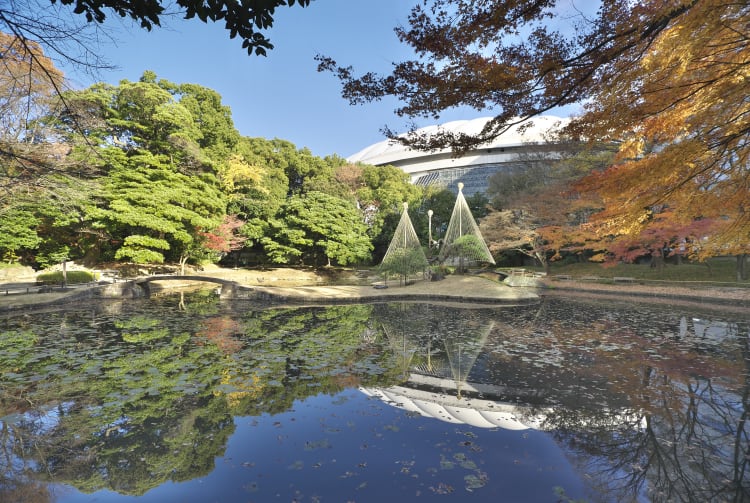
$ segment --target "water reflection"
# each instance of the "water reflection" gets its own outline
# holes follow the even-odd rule
[[[530,407],[494,400],[507,394],[507,388],[498,386],[491,382],[469,381],[469,376],[497,322],[493,311],[483,315],[482,311],[441,305],[399,303],[378,305],[374,308],[373,317],[382,324],[384,333],[401,369],[402,383],[386,388],[362,388],[363,393],[410,412],[456,424],[466,424],[482,428],[502,428],[521,431],[530,427],[538,428],[543,419],[543,413]]]
[[[219,301],[214,291],[148,300],[6,317],[0,323],[0,501],[86,501],[75,495],[89,494],[101,500],[105,489],[145,501],[198,479],[219,497],[225,491],[245,491],[257,483],[226,466],[238,451],[255,467],[267,462],[263,456],[281,456],[279,444],[260,449],[257,434],[269,435],[283,422],[289,451],[299,469],[290,480],[287,466],[264,465],[264,481],[279,480],[278,484],[255,494],[259,502],[278,493],[309,497],[329,474],[337,488],[316,496],[373,501],[404,495],[436,493],[457,500],[496,501],[512,483],[520,498],[530,499],[535,489],[553,499],[553,486],[564,486],[565,497],[602,501],[750,501],[750,487],[745,474],[748,458],[748,316],[643,305],[623,306],[549,299],[537,306],[482,308],[422,303],[398,303],[301,308],[283,308]],[[336,471],[307,452],[311,444],[340,460],[351,458],[370,486],[353,496],[361,484],[348,486]],[[533,459],[555,459],[551,439],[566,453],[551,471],[498,456],[513,442],[534,442]],[[458,445],[476,459],[464,475],[448,473],[443,442],[450,429],[469,440]],[[438,467],[413,465],[400,485],[382,485],[393,476],[374,466],[391,466],[419,443],[423,452],[413,459],[439,459]],[[331,422],[334,416],[340,424],[325,429],[326,438],[309,442],[313,425]],[[293,414],[306,408],[321,408],[319,419],[304,421]],[[361,444],[389,446],[362,452]]]
[[[576,316],[568,315],[581,307],[570,302],[546,303],[539,311],[482,313],[429,306],[401,306],[399,320],[422,320],[423,326],[396,323],[384,330],[403,367],[409,358],[405,384],[363,391],[400,408],[449,422],[459,422],[481,427],[541,428],[552,433],[575,456],[577,464],[603,494],[614,500],[649,499],[660,501],[744,501],[750,497],[745,473],[748,460],[748,321],[729,321],[715,318],[678,315],[667,310],[616,311],[606,306],[590,305]]]

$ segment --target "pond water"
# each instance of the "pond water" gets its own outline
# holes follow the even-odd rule
[[[749,501],[750,483],[747,478],[750,389],[749,359],[750,314],[683,307],[545,298],[538,305],[486,307],[406,302],[318,307],[278,307],[220,300],[211,291],[201,291],[126,302],[104,302],[0,317],[0,502],[205,502],[562,501]]]

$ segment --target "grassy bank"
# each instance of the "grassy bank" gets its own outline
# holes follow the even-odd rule
[[[593,263],[552,264],[549,273],[550,277],[561,276],[569,276],[573,279],[585,279],[593,281],[613,282],[613,278],[632,278],[636,281],[645,283],[649,282],[674,284],[720,286],[738,286],[750,288],[750,281],[746,280],[738,282],[736,276],[736,261],[734,257],[722,257],[708,260],[704,263],[686,262],[679,264],[666,264],[661,268],[653,268],[648,265],[630,264],[620,264],[609,266]],[[528,267],[525,269],[543,273],[543,267]]]

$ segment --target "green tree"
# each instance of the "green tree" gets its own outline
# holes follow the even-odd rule
[[[235,215],[246,223],[238,231],[245,239],[245,247],[263,255],[262,238],[270,233],[271,223],[275,220],[288,194],[288,178],[285,171],[286,161],[275,146],[277,142],[259,138],[251,138],[241,137],[229,157],[217,165],[218,173],[222,189],[227,198],[227,213]],[[242,251],[232,253],[235,264],[239,263]]]
[[[235,410],[239,415],[273,414],[288,410],[295,401],[316,393],[337,393],[345,387],[364,385],[390,385],[396,381],[392,358],[382,345],[380,334],[381,323],[373,323],[374,305],[348,305],[305,309],[268,309],[248,316],[243,326],[248,342],[237,355],[246,368],[255,370],[266,385],[262,387],[260,397],[256,394],[243,397]],[[363,343],[364,336],[380,339],[370,347]],[[309,386],[312,379],[316,386]]]
[[[391,166],[381,166],[361,165],[361,176],[356,182],[355,198],[364,215],[364,219],[368,227],[368,233],[374,245],[376,261],[379,257],[384,256],[400,217],[404,202],[408,203],[410,207],[419,207],[422,195],[422,188],[411,184],[409,176],[398,168]]]
[[[23,250],[34,250],[42,241],[36,230],[40,222],[32,208],[15,206],[17,207],[8,207],[0,209],[0,259],[5,262],[13,263],[19,261],[20,257],[19,253]]]
[[[64,75],[45,54],[40,44],[15,35],[0,32],[0,52],[3,56],[0,67],[0,187],[0,259],[14,261],[19,260],[28,265],[41,266],[47,265],[58,248],[71,249],[75,255],[82,236],[76,233],[82,224],[81,215],[82,201],[93,195],[90,170],[69,156],[70,146],[45,119],[56,102],[57,93],[64,84]]]
[[[287,200],[281,211],[281,219],[273,223],[274,227],[270,236],[262,240],[272,261],[279,263],[288,263],[294,259],[314,265],[351,264],[370,259],[371,244],[367,234],[367,227],[356,207],[344,200],[321,192],[310,192],[304,195],[293,196]]]
[[[91,227],[99,231],[103,250],[111,258],[142,263],[159,263],[165,260],[178,261],[184,266],[187,261],[211,258],[210,247],[204,246],[205,236],[220,225],[226,213],[226,202],[216,170],[235,138],[228,109],[222,107],[219,95],[198,86],[177,86],[166,81],[157,81],[153,72],[146,72],[139,82],[122,81],[118,86],[96,85],[86,90],[65,94],[65,106],[53,123],[61,135],[67,135],[77,146],[72,155],[95,166],[106,175],[99,179],[103,188],[100,204],[90,210]],[[204,134],[208,129],[205,122],[222,125],[213,136]],[[87,123],[84,138],[79,137],[77,127]],[[196,97],[206,98],[202,107],[197,106]],[[191,113],[191,108],[197,113],[199,121]],[[90,156],[92,146],[97,154]]]
[[[165,156],[158,156],[146,151],[135,155],[122,157],[122,164],[113,170],[104,181],[106,205],[92,211],[91,218],[114,239],[122,242],[113,255],[118,260],[127,259],[140,263],[162,263],[165,259],[178,261],[183,265],[191,258],[202,258],[202,232],[215,229],[220,225],[224,216],[226,203],[215,179],[209,176],[190,176],[176,171]]]
[[[156,80],[156,75],[151,72],[145,72],[141,80],[145,82],[156,82],[162,88],[168,91],[188,111],[200,134],[196,141],[201,150],[212,160],[219,161],[226,159],[233,152],[240,140],[240,135],[234,125],[230,108],[222,103],[222,96],[214,90],[195,84],[189,83],[177,85],[165,80]]]
[[[486,245],[482,242],[480,238],[472,234],[465,234],[460,236],[446,246],[445,250],[442,251],[441,254],[452,259],[458,259],[459,263],[459,272],[465,272],[465,261],[475,261],[476,257],[480,257],[486,254]]]
[[[48,187],[41,187],[37,190],[14,192],[14,198],[0,205],[0,257],[8,261],[19,261],[24,264],[42,268],[58,263],[63,259],[77,259],[84,258],[91,245],[95,242],[96,232],[92,230],[86,216],[88,211],[96,203],[99,186],[95,181],[78,180],[65,174],[48,175],[53,184]]]
[[[409,277],[419,273],[424,272],[428,265],[425,255],[422,249],[418,248],[400,248],[393,251],[385,257],[378,267],[378,272],[385,277],[394,276],[398,277],[403,284],[407,282]]]

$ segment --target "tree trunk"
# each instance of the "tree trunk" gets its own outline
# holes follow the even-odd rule
[[[652,252],[652,257],[650,267],[656,269],[661,272],[664,267],[664,257],[662,249]]]
[[[736,257],[736,267],[737,281],[747,280],[749,275],[748,271],[747,260],[747,254],[737,254]]]

